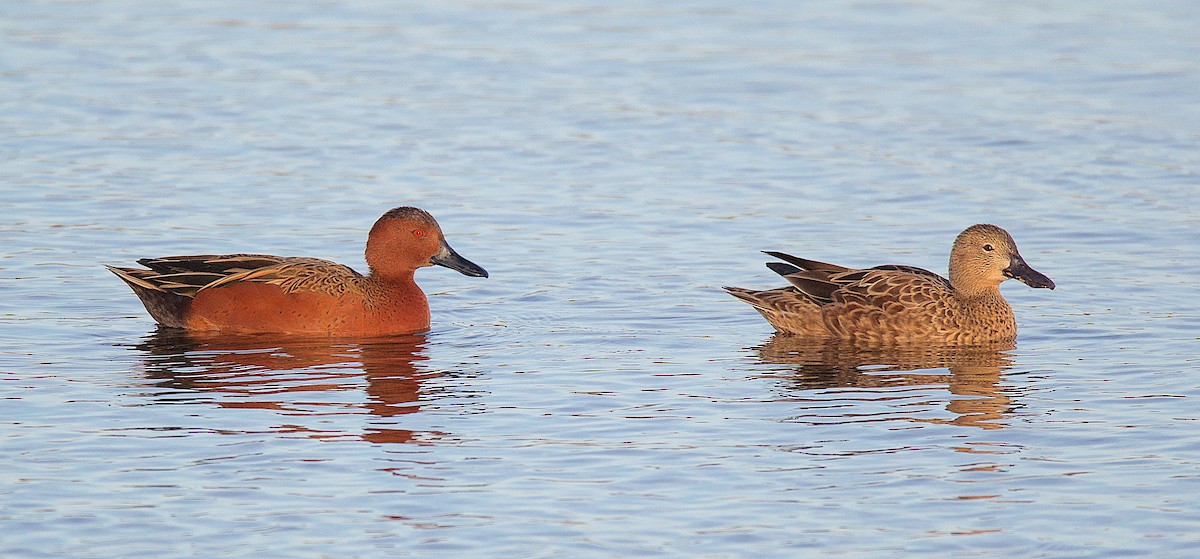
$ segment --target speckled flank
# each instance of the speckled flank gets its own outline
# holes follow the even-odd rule
[[[1033,287],[1055,288],[1053,281],[1026,265],[1010,235],[995,225],[974,225],[959,235],[951,251],[949,280],[919,267],[886,265],[860,270],[804,259],[777,252],[767,252],[787,263],[774,262],[767,265],[792,283],[789,287],[760,291],[734,287],[724,288],[731,294],[753,306],[779,333],[871,343],[898,343],[922,341],[967,344],[1010,342],[1017,337],[1017,325],[1011,308],[999,291],[999,284],[1010,278],[1016,278]]]

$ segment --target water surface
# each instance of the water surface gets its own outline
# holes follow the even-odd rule
[[[1200,543],[1197,331],[1197,173],[1200,145],[1198,8],[1186,2],[986,3],[700,2],[651,7],[636,3],[304,2],[248,7],[241,2],[19,2],[0,8],[0,203],[0,422],[0,555],[7,557],[432,557],[792,557],[818,554],[837,557],[1190,557]],[[196,339],[156,329],[132,293],[101,266],[170,254],[249,251],[330,258],[360,269],[366,229],[388,208],[408,203],[432,211],[459,253],[490,270],[490,279],[468,278],[440,268],[418,272],[435,314],[433,331],[384,341],[245,337]],[[1004,285],[1022,331],[1013,348],[864,352],[778,338],[753,310],[723,293],[719,286],[779,287],[759,250],[780,250],[855,267],[900,262],[943,272],[953,235],[974,222],[993,222],[1012,231],[1028,263],[1057,281],[1056,291]]]

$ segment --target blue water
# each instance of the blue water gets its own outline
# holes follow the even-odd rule
[[[0,557],[930,557],[1191,557],[1200,545],[1199,302],[1200,150],[1200,7],[1187,2],[921,2],[468,3],[10,2],[0,8],[0,447]],[[156,328],[131,292],[101,266],[171,254],[248,251],[329,258],[363,270],[364,233],[384,210],[408,203],[433,212],[456,250],[492,273],[484,280],[437,268],[417,273],[434,309],[432,332],[387,340],[325,340],[249,337],[196,341]],[[1022,328],[1015,348],[991,352],[885,354],[821,347],[776,337],[754,310],[723,293],[719,286],[780,287],[759,250],[780,250],[855,267],[898,262],[943,272],[953,235],[974,222],[993,222],[1011,231],[1027,261],[1059,284],[1055,291],[1004,285]]]

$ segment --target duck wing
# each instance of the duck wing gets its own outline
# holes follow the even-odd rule
[[[138,263],[150,269],[108,267],[129,284],[150,290],[166,292],[190,298],[195,297],[199,291],[225,286],[239,282],[256,282],[277,285],[286,293],[309,290],[338,296],[350,290],[360,291],[359,283],[363,276],[349,267],[322,259],[285,257],[255,254],[232,254],[228,255],[195,255],[140,259]]]
[[[895,312],[905,309],[939,304],[953,293],[950,281],[937,274],[917,267],[896,265],[885,265],[865,270],[857,270],[831,276],[828,281],[838,286],[830,295],[831,303],[843,306],[851,306]]]
[[[832,301],[833,292],[841,286],[831,279],[837,275],[854,272],[851,268],[803,258],[776,251],[764,251],[764,253],[784,261],[767,263],[768,267],[785,278],[802,294],[813,302],[821,305]]]

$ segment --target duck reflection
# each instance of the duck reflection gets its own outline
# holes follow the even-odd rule
[[[424,382],[441,375],[418,366],[429,357],[423,354],[427,343],[423,335],[396,336],[360,343],[340,343],[323,339],[287,338],[260,336],[200,336],[162,327],[136,347],[145,354],[145,375],[158,381],[155,386],[175,390],[154,395],[159,403],[182,403],[202,401],[224,408],[272,410],[310,426],[287,424],[271,427],[272,432],[301,433],[313,438],[335,438],[356,437],[374,443],[426,442],[442,434],[394,428],[395,418],[420,410]],[[330,427],[339,421],[311,421],[313,417],[368,414],[373,420],[357,434]]]
[[[764,345],[756,348],[762,363],[788,366],[789,370],[780,385],[790,394],[802,391],[843,388],[882,389],[945,385],[952,396],[945,408],[954,415],[951,419],[914,418],[909,411],[901,412],[904,419],[923,422],[956,424],[991,429],[1004,427],[1003,419],[1012,411],[1013,401],[1000,388],[1001,373],[1013,366],[1010,352],[1014,344],[980,347],[945,346],[859,347],[843,343],[807,340],[789,336],[776,335]]]

